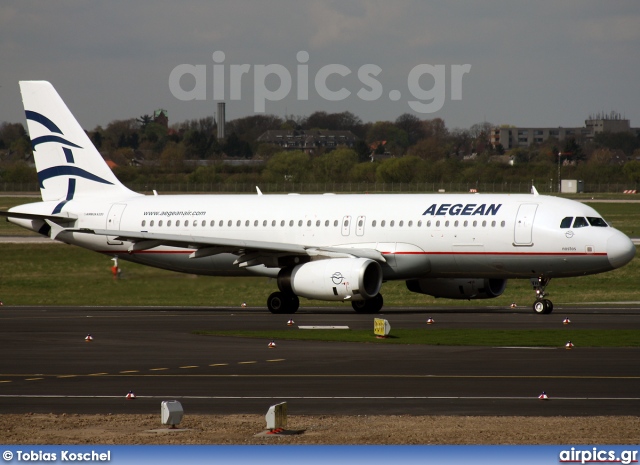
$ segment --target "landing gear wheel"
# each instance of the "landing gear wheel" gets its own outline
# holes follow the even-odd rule
[[[299,307],[299,298],[294,294],[279,292],[274,292],[269,297],[267,301],[267,305],[270,312],[274,314],[291,314],[296,312]]]
[[[381,309],[383,305],[383,298],[381,294],[377,294],[374,298],[366,300],[360,301],[352,301],[352,306],[354,310],[358,313],[369,314],[378,313]]]
[[[537,278],[531,278],[531,283],[533,287],[536,294],[536,300],[533,305],[533,309],[535,313],[540,314],[550,314],[553,310],[553,303],[549,300],[544,298],[545,296],[545,290],[551,278],[541,276]]]
[[[553,304],[550,300],[546,299],[539,299],[534,302],[533,307],[534,312],[538,313],[539,314],[548,314],[552,312],[553,310]]]

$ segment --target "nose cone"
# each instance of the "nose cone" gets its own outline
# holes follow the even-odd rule
[[[609,238],[607,242],[607,254],[609,262],[613,268],[618,268],[623,266],[630,262],[634,258],[636,251],[635,245],[633,243],[627,236],[617,230],[616,233]]]

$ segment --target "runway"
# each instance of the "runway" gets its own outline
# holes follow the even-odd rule
[[[0,336],[2,340],[2,358],[0,362],[0,410],[5,413],[157,413],[161,400],[180,399],[186,413],[219,414],[242,413],[265,413],[269,405],[287,400],[290,414],[522,415],[526,416],[585,415],[640,415],[640,348],[581,348],[576,340],[576,348],[465,347],[278,341],[275,350],[267,347],[269,340],[193,335],[195,330],[220,329],[274,330],[285,328],[289,315],[273,315],[261,308],[0,307]],[[386,309],[378,316],[389,320],[393,328],[428,328],[424,320],[433,316],[438,328],[559,329],[565,316],[571,318],[571,329],[640,329],[640,305],[616,306],[556,308],[551,315],[535,315],[528,309],[466,308]],[[360,315],[343,308],[303,308],[293,316],[296,325],[345,325],[352,329],[373,329],[373,315]],[[138,397],[134,401],[124,398],[130,390]],[[537,399],[543,391],[549,395],[548,402]],[[87,335],[92,334],[93,342],[84,342]]]

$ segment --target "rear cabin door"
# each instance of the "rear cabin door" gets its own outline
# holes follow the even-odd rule
[[[106,227],[107,231],[108,230],[120,231],[120,224],[123,212],[126,207],[126,204],[113,204],[110,209],[108,213]],[[122,241],[116,239],[117,236],[107,236],[107,243],[111,245],[118,245],[122,244]]]

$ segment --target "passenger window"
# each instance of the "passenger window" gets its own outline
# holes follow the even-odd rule
[[[294,225],[294,220],[290,220],[289,225],[291,227],[295,226]]]
[[[215,225],[215,220],[211,220],[210,225],[210,227],[214,227]],[[170,223],[169,221],[169,225],[170,227]]]
[[[417,226],[420,227],[422,226],[422,221],[420,221],[422,220],[418,221]]]
[[[561,222],[560,228],[565,229],[566,229],[570,228],[572,223],[573,217],[565,217]]]
[[[383,219],[381,222],[381,227],[384,227],[386,223],[385,219],[384,221]]]
[[[600,227],[608,227],[607,223],[601,218],[597,217],[588,217],[587,219],[591,225],[591,226]]]
[[[428,220],[426,223],[426,227],[431,227],[431,220]]]
[[[412,221],[409,221],[408,224],[409,227],[412,227],[413,223]]]
[[[154,225],[154,220],[151,220],[150,223],[150,227],[153,227]]]
[[[457,220],[454,222],[454,227],[458,227],[459,223]]]
[[[334,227],[337,227],[338,225],[338,220],[334,220]]]
[[[330,220],[326,220],[325,223],[325,227],[329,227],[330,222],[328,221]]]
[[[486,220],[482,222],[482,227],[486,227],[487,223]]]
[[[363,221],[361,218],[358,223],[358,227],[362,227],[363,225]]]
[[[254,227],[257,227],[259,224],[258,220],[255,220],[254,223]]]
[[[231,227],[233,223],[232,224],[232,220],[228,220],[228,227]]]
[[[402,221],[399,222],[399,227],[403,227],[404,222]]]
[[[438,220],[435,225],[436,227],[440,227],[440,221]]]
[[[587,221],[584,217],[576,217],[573,224],[573,228],[580,228],[589,226],[589,225]]]
[[[321,226],[321,222],[322,221],[318,220],[316,222],[316,227],[320,227]]]
[[[468,225],[468,221],[465,220],[463,224],[464,227],[467,227]]]
[[[236,224],[238,228],[239,227],[241,226],[241,220],[237,220]]]
[[[491,226],[491,227],[495,227],[496,225],[496,221],[492,221]]]
[[[268,222],[266,221],[268,220],[263,220],[263,227],[267,227]]]
[[[141,224],[142,227],[145,227],[146,226],[146,222],[144,219]]]
[[[395,223],[394,219],[393,221],[392,219],[389,224],[391,226],[389,227],[394,227]]]
[[[179,227],[180,225],[180,220],[177,220],[176,223],[176,227]]]
[[[445,227],[449,227],[449,221],[447,221],[449,220],[445,221]]]
[[[501,227],[505,227],[506,223],[507,222],[503,221],[501,223]]]
[[[219,223],[219,227],[223,227],[224,223],[223,220],[220,220]]]
[[[301,220],[299,220],[298,225],[300,227],[302,227],[303,223],[303,221]]]
[[[171,225],[171,220],[168,220],[167,222],[167,226],[170,227]]]
[[[311,220],[308,220],[307,223],[307,227],[310,227],[311,225]]]
[[[477,221],[473,221],[473,227],[477,227]]]
[[[376,227],[377,222],[375,221],[377,220],[373,220],[372,223],[372,227]]]
[[[201,226],[204,227],[206,226],[206,220],[202,220]]]

